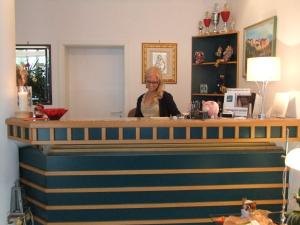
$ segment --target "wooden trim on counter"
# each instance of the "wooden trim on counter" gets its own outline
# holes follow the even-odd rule
[[[44,193],[96,193],[119,192],[132,192],[165,191],[188,191],[211,190],[221,190],[244,189],[261,189],[280,188],[284,187],[282,183],[258,184],[243,184],[221,185],[203,185],[181,186],[161,186],[155,187],[157,186],[149,187],[151,186],[145,187],[119,187],[97,188],[51,188],[53,189],[43,187],[39,185],[33,183],[25,179],[21,178],[20,180],[22,184],[23,184],[40,191]]]
[[[176,119],[164,118],[126,118],[106,120],[82,120],[74,121],[70,120],[48,121],[37,121],[15,118],[10,118],[5,121],[8,127],[8,138],[35,145],[64,144],[72,144],[76,145],[85,144],[93,144],[97,145],[101,144],[130,144],[139,143],[143,144],[152,143],[211,143],[264,142],[282,142],[286,141],[286,129],[290,128],[290,133],[289,142],[300,141],[300,119],[287,119],[273,118],[261,120],[262,119],[219,119],[197,120]],[[65,130],[65,136],[56,135],[56,130]]]
[[[263,167],[257,168],[259,167],[253,168],[224,168],[202,169],[171,169],[149,170],[96,170],[90,171],[92,170],[84,171],[48,171],[37,168],[24,163],[20,163],[20,167],[29,171],[45,176],[90,176],[99,175],[103,176],[110,175],[147,175],[152,174],[150,175],[157,174],[200,174],[223,173],[243,173],[248,172],[246,173],[273,172],[282,172],[284,169],[284,167]]]
[[[219,206],[241,206],[241,200],[235,201],[224,201],[202,202],[184,202],[178,203],[180,202],[172,203],[158,203],[124,204],[109,204],[77,205],[46,205],[34,199],[27,197],[26,199],[31,203],[45,210],[91,210],[114,209],[132,209],[167,208],[190,207],[196,207]],[[282,199],[278,199],[274,200],[256,200],[257,205],[267,205],[280,204],[284,203]]]

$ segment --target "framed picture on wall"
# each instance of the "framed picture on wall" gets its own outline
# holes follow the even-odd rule
[[[145,83],[145,74],[146,70],[152,66],[156,66],[160,68],[162,73],[162,78],[164,82],[165,83],[172,84],[176,84],[177,82],[177,43],[142,43],[142,83]]]
[[[252,25],[245,28],[244,27],[243,54],[243,77],[246,78],[247,76],[247,59],[253,57],[275,56],[276,52],[276,37],[277,19],[277,15]]]

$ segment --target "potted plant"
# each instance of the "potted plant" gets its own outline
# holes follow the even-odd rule
[[[300,210],[295,210],[289,214],[288,217],[287,221],[287,225],[300,225]],[[300,188],[299,188],[297,196],[295,196],[297,202],[300,207]]]

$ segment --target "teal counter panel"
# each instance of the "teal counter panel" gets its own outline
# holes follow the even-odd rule
[[[41,141],[50,141],[50,128],[38,128],[37,131],[37,139]]]
[[[145,140],[149,139],[149,140],[153,139],[153,128],[149,127],[143,127],[141,128],[140,129],[140,139]]]
[[[89,139],[92,140],[101,140],[102,136],[102,129],[100,128],[89,128]]]
[[[106,128],[106,139],[109,140],[118,140],[119,138],[119,133],[118,128]]]
[[[271,129],[271,138],[281,138],[282,136],[282,127],[278,126],[272,126]]]
[[[184,127],[175,127],[174,130],[174,139],[186,139],[186,128]]]
[[[283,150],[271,144],[263,144],[247,143],[242,145],[236,144],[219,149],[221,145],[190,145],[186,144],[166,145],[161,144],[129,145],[120,151],[118,145],[112,145],[102,146],[100,152],[95,152],[98,146],[75,146],[80,152],[67,152],[72,148],[65,146],[52,146],[46,154],[31,146],[20,148],[20,171],[21,181],[25,188],[30,206],[35,216],[45,221],[44,224],[64,223],[85,224],[96,221],[102,224],[118,221],[120,225],[125,221],[133,221],[137,224],[150,224],[150,220],[163,225],[165,220],[172,220],[176,224],[210,224],[210,216],[218,214],[226,215],[240,213],[242,198],[254,199],[258,204],[258,208],[274,211],[279,211],[281,207],[282,173],[284,163],[281,157]],[[181,137],[185,132],[179,129],[176,137]]]
[[[72,128],[71,131],[71,139],[74,140],[84,140],[84,129],[82,128]]]
[[[31,164],[39,168],[47,168],[48,171],[60,171],[69,170],[73,171],[90,170],[105,170],[150,169],[191,169],[196,168],[200,169],[217,168],[270,167],[284,166],[284,161],[280,158],[284,151],[280,150],[262,150],[252,151],[242,150],[214,151],[213,153],[207,149],[207,151],[191,151],[183,146],[179,146],[178,151],[160,152],[143,152],[139,153],[135,152],[104,152],[100,153],[70,154],[61,155],[63,154],[45,156],[41,151],[37,151],[32,147],[23,148],[20,152],[20,161]]]
[[[260,183],[268,184],[279,183],[282,181],[281,172],[265,172],[263,173],[240,173],[196,174],[179,174],[157,175],[134,175],[92,176],[53,176],[47,177],[47,186],[50,188],[100,188],[129,187],[158,187],[165,186],[169,187],[184,186],[213,185],[221,185],[262,184]],[[42,177],[36,175],[32,173],[23,170],[22,175],[25,179],[43,186],[44,183]]]
[[[235,137],[235,128],[233,127],[224,127],[223,130],[223,137],[224,139],[228,139],[232,138],[231,139]]]
[[[123,128],[123,139],[126,140],[135,140],[136,138],[136,129],[131,127],[132,128]]]
[[[170,131],[168,127],[158,127],[157,130],[157,139],[163,139],[167,140],[170,139]]]
[[[210,139],[218,139],[219,137],[219,127],[208,127],[207,130],[207,138]]]
[[[130,192],[108,192],[86,193],[44,193],[32,187],[25,185],[26,189],[26,193],[28,197],[35,199],[45,204],[52,205],[77,205],[100,204],[127,204],[150,203],[155,203],[198,202],[221,201],[219,202],[228,201],[239,201],[243,198],[259,200],[264,200],[281,199],[281,188],[266,188],[262,189],[258,188],[246,189],[213,190],[183,191],[152,191]]]
[[[200,127],[191,127],[190,130],[191,135],[191,139],[202,139],[203,137],[203,129]]]
[[[199,218],[205,218],[209,215],[226,215],[235,214],[240,211],[240,206],[234,206],[228,207],[224,206],[204,207],[197,207],[175,208],[153,208],[117,209],[91,210],[50,210],[46,212],[34,206],[32,209],[33,213],[43,215],[47,214],[48,221],[53,222],[57,222],[94,221],[125,221],[132,220],[136,221],[141,220],[162,220],[173,219],[176,215],[176,219]],[[264,209],[272,211],[279,211],[281,207],[269,205],[264,205]]]
[[[267,136],[267,128],[263,126],[258,126],[256,127],[255,128],[255,138],[266,138]]]
[[[54,140],[60,141],[58,140],[65,140],[66,142],[67,138],[67,129],[65,128],[54,128]]]

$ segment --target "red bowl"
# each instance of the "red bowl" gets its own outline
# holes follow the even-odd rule
[[[43,113],[45,113],[48,117],[49,120],[59,120],[68,110],[64,108],[49,108],[47,109],[43,109]]]

